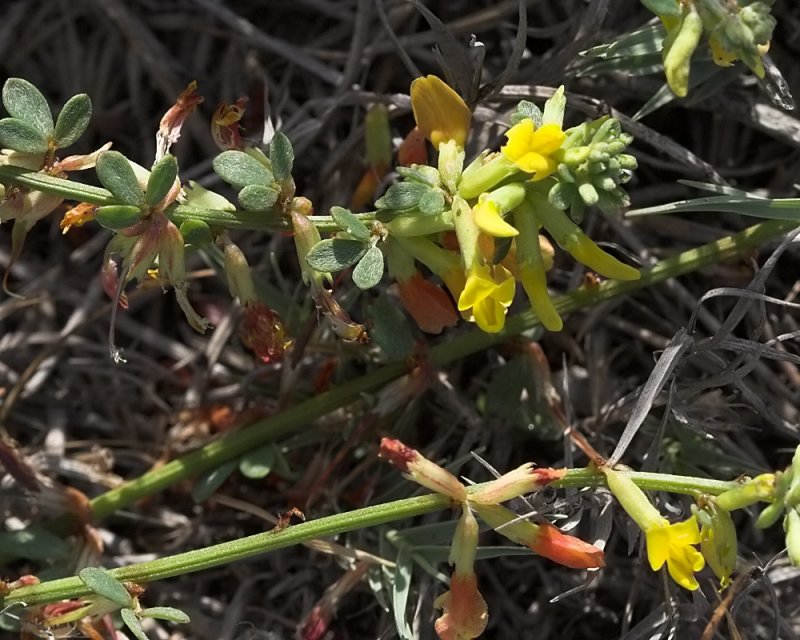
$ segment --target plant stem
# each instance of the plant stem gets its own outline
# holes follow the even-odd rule
[[[167,215],[178,225],[188,218],[204,221],[210,226],[218,228],[263,231],[291,231],[291,226],[287,218],[274,211],[256,211],[238,210],[234,212],[199,208],[191,206],[178,204],[168,208]],[[9,165],[0,165],[0,181],[42,192],[62,196],[68,199],[103,206],[118,203],[109,191],[99,187],[88,185]],[[310,221],[323,233],[336,231],[340,229],[330,216],[309,216]],[[364,222],[374,221],[374,212],[354,214]]]
[[[146,583],[220,566],[286,547],[357,530],[406,519],[449,508],[453,503],[448,497],[437,494],[431,494],[371,506],[325,517],[175,555],[112,570],[110,572],[117,580]],[[29,606],[88,596],[90,592],[78,577],[69,577],[17,589],[8,594],[0,604],[4,608],[15,603],[24,603]],[[735,481],[721,481],[703,478],[653,473],[625,472],[642,488],[688,494],[707,493],[715,495],[740,485]],[[565,477],[551,485],[555,487],[596,487],[605,485],[605,476],[592,467],[569,469]],[[470,487],[469,491],[476,491],[481,485]]]
[[[214,468],[254,448],[305,427],[315,419],[359,399],[362,394],[376,392],[387,383],[403,375],[406,370],[402,362],[384,366],[268,418],[257,422],[239,431],[227,434],[197,450],[175,459],[91,500],[92,516],[97,520],[185,479]],[[642,271],[642,279],[635,281],[606,281],[595,287],[582,287],[555,300],[555,306],[562,315],[608,300],[746,253],[795,227],[795,223],[783,221],[769,221],[709,244],[678,254]],[[476,329],[439,344],[430,350],[429,357],[433,364],[441,366],[500,343],[524,331],[540,325],[533,311],[527,311],[508,318],[504,330],[496,334],[488,334]]]

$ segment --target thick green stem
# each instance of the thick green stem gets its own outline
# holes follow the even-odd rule
[[[146,583],[220,566],[286,547],[365,528],[405,519],[453,507],[452,500],[438,493],[371,506],[310,521],[171,556],[112,570],[111,574],[119,580],[141,583]],[[641,488],[687,494],[706,493],[716,495],[738,486],[738,482],[656,473],[624,472]],[[8,594],[0,604],[3,608],[15,603],[24,603],[29,606],[88,596],[90,592],[76,576],[16,589]],[[565,477],[550,485],[556,487],[596,487],[606,485],[605,476],[593,467],[569,469]],[[481,484],[468,489],[474,492]]]
[[[99,519],[185,479],[214,468],[256,447],[305,427],[311,422],[327,413],[357,400],[365,393],[374,393],[387,383],[406,373],[403,364],[390,364],[371,372],[264,420],[259,421],[242,430],[228,434],[198,450],[185,455],[93,499],[91,505],[94,518]],[[783,221],[770,221],[749,228],[737,234],[677,255],[642,271],[642,279],[635,281],[606,281],[595,287],[582,287],[553,301],[561,315],[567,314],[743,254],[795,227],[794,223]],[[430,351],[429,356],[433,364],[442,366],[500,343],[540,324],[532,310],[508,318],[504,330],[493,335],[476,329],[439,344]]]

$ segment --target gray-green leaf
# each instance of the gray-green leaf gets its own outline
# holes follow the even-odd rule
[[[138,640],[149,640],[142,628],[139,620],[134,611],[129,608],[124,608],[120,610],[120,615],[124,623],[135,637]]]
[[[266,186],[272,184],[274,180],[272,173],[260,162],[246,153],[235,150],[230,150],[222,153],[213,160],[213,169],[222,179],[235,187],[240,189],[249,185],[262,185]]]
[[[362,222],[350,211],[341,207],[335,206],[330,209],[330,214],[337,226],[356,239],[365,241],[370,239],[371,233],[367,226]]]
[[[386,209],[402,211],[417,207],[421,198],[431,189],[428,185],[415,182],[402,182],[390,186],[386,193],[375,204],[378,209]]]
[[[294,154],[293,148],[287,136],[281,132],[277,132],[274,136],[270,144],[270,160],[272,164],[272,169],[275,177],[278,181],[282,181],[290,177],[293,168]]]
[[[54,126],[52,114],[46,99],[34,85],[22,78],[9,78],[3,87],[2,98],[5,108],[12,117],[23,121],[32,127],[47,139],[53,134]]]
[[[144,202],[144,195],[131,165],[127,158],[118,151],[106,151],[100,154],[96,164],[96,171],[99,179],[103,186],[110,191],[115,198],[128,205],[142,206]]]
[[[14,118],[5,118],[0,121],[0,146],[24,153],[29,153],[33,154],[44,153],[48,151],[48,142],[47,137],[42,134],[30,124],[20,119]]]
[[[190,622],[190,617],[183,611],[179,609],[170,607],[152,607],[144,609],[140,612],[140,616],[169,621],[180,624],[186,624]]]
[[[279,195],[279,190],[273,186],[266,186],[258,184],[251,184],[243,188],[238,195],[238,200],[243,207],[248,210],[267,210],[273,207],[277,200]]]
[[[143,212],[139,207],[131,205],[108,205],[97,209],[95,215],[95,219],[99,224],[105,228],[115,231],[129,227],[135,224],[141,220],[143,216]]]
[[[306,259],[309,265],[314,269],[321,272],[330,272],[340,271],[358,262],[367,251],[369,247],[368,243],[356,240],[334,238],[332,239],[325,239],[316,244],[309,252]]]
[[[384,273],[384,259],[382,251],[376,246],[372,246],[364,255],[353,270],[352,277],[353,281],[360,289],[365,290],[373,287],[379,283]]]
[[[277,453],[274,444],[270,443],[269,444],[259,447],[243,455],[239,462],[239,471],[246,477],[252,479],[263,479],[270,473],[275,463]]]
[[[441,180],[439,172],[436,168],[425,165],[414,164],[409,167],[399,166],[395,169],[399,174],[408,180],[421,183],[426,184],[432,187],[436,187],[441,185]]]
[[[97,567],[86,567],[80,571],[78,575],[80,579],[91,591],[112,602],[122,607],[130,606],[132,602],[132,598],[122,583],[112,576],[104,569]]]
[[[152,168],[147,184],[147,188],[145,196],[145,202],[147,206],[154,207],[165,198],[174,184],[177,177],[178,167],[177,162],[174,156],[170,154],[165,154]]]
[[[92,105],[91,100],[87,94],[78,94],[69,99],[60,112],[56,121],[54,135],[55,144],[59,148],[64,148],[73,144],[85,131],[89,124],[92,113]]]
[[[422,213],[428,215],[435,215],[440,213],[444,210],[445,204],[445,200],[443,192],[438,189],[431,189],[423,195],[419,202],[419,208]]]

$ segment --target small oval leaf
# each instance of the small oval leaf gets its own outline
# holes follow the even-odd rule
[[[174,184],[177,177],[178,167],[177,162],[174,156],[170,154],[166,154],[153,166],[147,184],[147,188],[145,196],[145,202],[147,206],[154,207],[164,199]]]
[[[193,500],[197,503],[201,503],[208,499],[228,478],[236,469],[238,460],[231,460],[222,464],[214,469],[199,476],[194,485],[191,492]]]
[[[376,246],[371,246],[355,267],[352,274],[352,280],[360,289],[365,290],[373,287],[379,283],[383,276],[384,270],[384,259],[382,251]]]
[[[270,144],[270,160],[272,164],[272,168],[275,178],[279,181],[287,180],[291,175],[294,159],[294,152],[291,143],[286,135],[281,132],[277,132],[274,136]]]
[[[198,247],[202,247],[211,244],[213,238],[210,227],[203,221],[194,219],[184,220],[179,229],[186,243]]]
[[[132,602],[132,598],[121,582],[120,582],[103,569],[98,567],[86,567],[79,572],[79,578],[90,590],[104,598],[122,607],[130,606]]]
[[[428,185],[416,182],[402,182],[390,186],[386,193],[376,203],[377,209],[387,209],[401,211],[411,209],[417,207],[421,199],[430,189]]]
[[[143,213],[140,208],[132,205],[107,205],[109,206],[99,207],[96,211],[95,218],[98,223],[105,228],[115,231],[129,227],[140,221],[143,217]]]
[[[20,78],[9,78],[3,86],[2,95],[3,104],[10,115],[24,122],[32,127],[46,139],[53,134],[54,127],[52,113],[46,99],[42,94],[32,83]]]
[[[230,150],[222,153],[213,160],[213,169],[222,179],[238,189],[254,184],[266,186],[272,184],[274,180],[272,173],[256,159],[244,152],[234,150]]]
[[[252,479],[263,479],[272,471],[277,457],[277,453],[274,444],[270,443],[245,454],[241,458],[239,464],[239,471],[246,477]]]
[[[334,238],[332,239],[324,239],[312,247],[306,258],[308,263],[313,269],[322,272],[340,271],[358,262],[367,251],[369,247],[368,243],[356,240]]]
[[[169,621],[180,624],[186,624],[190,622],[190,618],[188,614],[179,609],[170,607],[152,607],[141,610],[140,616]]]
[[[358,240],[366,241],[370,239],[371,234],[370,230],[350,211],[341,207],[335,206],[330,209],[330,214],[337,226]]]
[[[55,143],[58,148],[64,148],[73,144],[84,133],[90,122],[92,113],[92,105],[91,100],[87,94],[79,94],[74,96],[67,101],[59,114],[55,125],[54,138]]]
[[[137,640],[149,640],[142,628],[139,620],[135,612],[129,608],[124,608],[120,610],[120,615],[124,623],[128,628]]]
[[[18,152],[36,154],[48,152],[48,139],[36,129],[28,123],[16,118],[5,118],[0,121],[0,146],[4,148],[8,148]]]
[[[248,210],[266,210],[271,209],[278,199],[279,192],[276,187],[252,184],[243,188],[238,195],[238,200],[243,207]]]
[[[104,151],[98,158],[96,165],[96,172],[101,183],[115,198],[128,205],[142,206],[144,202],[144,194],[140,186],[130,162],[124,155],[116,151]]]

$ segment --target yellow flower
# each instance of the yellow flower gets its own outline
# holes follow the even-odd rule
[[[489,194],[482,194],[477,205],[473,209],[475,218],[475,222],[480,229],[485,233],[494,237],[512,237],[518,235],[519,232],[514,227],[504,220],[500,213],[500,210],[496,202],[489,198]]]
[[[509,142],[501,148],[501,152],[521,170],[525,172],[534,174],[534,181],[540,180],[552,174],[556,170],[558,163],[552,156],[558,151],[567,136],[557,124],[546,124],[537,129],[532,119],[526,118],[511,128],[506,134]]]
[[[492,271],[488,265],[476,265],[471,268],[468,274],[465,287],[458,300],[458,308],[461,312],[471,310],[476,324],[484,331],[488,333],[498,333],[504,326],[506,310],[513,300],[515,289],[515,282],[511,273],[501,265],[495,265]]]
[[[677,584],[689,590],[697,590],[699,585],[693,573],[703,569],[705,565],[705,559],[698,549],[692,546],[701,543],[701,536],[696,517],[692,516],[685,521],[673,524],[663,518],[655,525],[645,529],[648,559],[651,567],[654,571],[658,570],[666,563],[670,575]]]
[[[471,110],[456,92],[437,76],[430,75],[416,79],[412,82],[410,92],[413,114],[418,127],[423,134],[437,149],[441,144],[453,139],[460,147],[464,146],[470,126]]]
[[[730,67],[738,59],[736,55],[724,48],[717,38],[712,35],[709,39],[708,44],[711,51],[714,62],[721,67]]]

